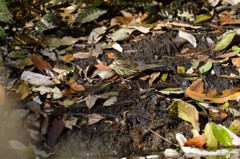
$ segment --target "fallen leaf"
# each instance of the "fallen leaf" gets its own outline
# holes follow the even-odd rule
[[[76,82],[69,84],[71,88],[75,91],[79,92],[84,91],[86,90],[84,86],[79,84]]]
[[[86,100],[86,104],[89,109],[91,109],[94,105],[96,101],[98,98],[96,96],[92,96],[89,94]]]
[[[237,5],[240,1],[238,0],[223,0],[226,2],[230,3],[232,5]]]
[[[142,33],[146,34],[149,33],[150,29],[151,28],[148,28],[140,26],[132,26],[129,28],[133,28],[141,32]]]
[[[101,54],[102,54],[102,50],[96,49],[94,49],[88,52],[78,52],[73,54],[74,58],[81,59],[88,58],[92,56],[98,57],[100,53]]]
[[[205,139],[205,134],[201,135],[200,135],[196,137],[189,139],[188,139],[184,145],[185,146],[187,146],[196,147],[194,146],[202,148],[206,142]]]
[[[98,114],[94,113],[95,114],[89,114],[87,115],[88,121],[88,125],[91,125],[96,123],[100,121],[106,117],[104,117]]]
[[[202,78],[198,79],[192,83],[190,87],[188,87],[186,91],[186,95],[187,95],[193,98],[197,98],[202,99],[205,95],[204,93],[203,95],[204,89],[204,84],[202,80]]]
[[[74,128],[72,127],[75,126],[78,120],[78,118],[74,117],[73,117],[63,120],[64,124],[66,128],[70,129]]]
[[[219,122],[226,118],[228,116],[227,113],[223,112],[225,111],[220,111],[218,112],[210,112],[209,114],[209,118],[210,118],[214,121],[218,121]]]
[[[184,74],[185,72],[185,68],[182,66],[177,66],[177,73],[180,74]]]
[[[230,135],[232,143],[232,146],[240,146],[240,137],[238,136],[234,133],[224,126],[220,124],[219,126],[226,130],[229,135]]]
[[[40,70],[46,70],[48,68],[52,69],[52,67],[49,63],[44,60],[39,56],[34,55],[30,55],[28,56],[32,61],[32,62],[34,65],[36,67]]]
[[[25,80],[29,83],[33,85],[40,86],[53,86],[57,84],[49,79],[51,78],[47,76],[46,76],[36,73],[35,73],[28,71],[24,71],[21,75],[21,80]]]
[[[129,37],[129,35],[126,29],[122,28],[113,33],[107,36],[107,37],[112,39],[112,40],[116,42],[117,41],[122,41]]]
[[[41,95],[46,94],[44,93],[49,93],[53,94],[53,99],[57,99],[61,98],[63,94],[62,93],[59,89],[59,88],[56,87],[52,88],[44,86],[41,86],[37,88],[33,87],[32,90],[33,91],[39,91]]]
[[[99,69],[95,71],[94,71],[93,75],[90,77],[94,78],[94,77],[98,76],[103,80],[108,79],[116,75],[115,71],[108,69]]]
[[[114,96],[119,96],[119,91],[115,91],[117,92],[108,92],[100,95],[96,95],[97,98],[106,99],[110,98]]]
[[[107,53],[105,54],[109,57],[107,58],[113,59],[114,57],[114,53],[110,52],[112,53]]]
[[[211,102],[218,103],[222,103],[226,102],[230,100],[237,100],[240,95],[240,88],[238,87],[234,88],[230,90],[225,90],[221,92],[213,91],[215,92],[209,92],[206,94],[202,93],[204,92],[204,82],[203,84],[202,79],[199,79],[195,81],[191,84],[191,86],[187,88],[186,93],[189,97],[198,99],[203,100],[210,100]]]
[[[229,57],[227,58],[233,57],[238,55],[240,50],[236,50],[236,51],[228,53],[222,54],[215,57],[218,58],[224,58]]]
[[[236,87],[238,88],[234,88],[231,90],[225,90],[220,93],[217,94],[219,95],[212,95],[211,93],[207,94],[206,95],[203,99],[213,101],[211,102],[218,103],[222,103],[226,102],[230,100],[237,100],[237,99],[240,95],[240,88]]]
[[[179,37],[183,38],[187,40],[195,47],[197,47],[197,44],[196,39],[192,34],[179,30]]]
[[[120,52],[123,52],[123,47],[122,49],[121,45],[116,42],[115,42],[113,43],[112,44],[112,48]]]
[[[204,73],[208,71],[212,68],[212,62],[210,61],[208,62],[204,65],[199,68],[200,73]]]
[[[231,124],[229,128],[229,130],[235,133],[236,133],[236,135],[240,136],[240,120],[239,119],[235,119]]]
[[[169,94],[173,95],[176,94],[174,95],[179,94],[184,94],[185,92],[186,91],[181,88],[167,88],[165,89],[164,89],[160,91],[159,92],[165,95],[171,95]]]
[[[214,123],[212,123],[212,131],[217,141],[218,141],[225,146],[232,146],[232,141],[231,137],[227,131],[222,127]]]
[[[116,18],[112,18],[117,20],[116,21],[115,23],[119,22],[123,24],[130,24],[134,19],[134,17],[133,16],[127,17],[119,16],[114,17]],[[113,21],[111,24],[113,25]]]
[[[59,38],[48,38],[46,44],[51,47],[55,47],[66,46],[71,45],[75,43],[80,40],[85,41],[88,39],[86,37],[74,38],[70,36],[65,36],[67,37]]]
[[[235,65],[238,69],[240,66],[240,57],[236,58],[232,58],[232,62],[234,66]]]
[[[192,127],[198,131],[200,131],[200,125],[198,121],[199,115],[198,111],[197,111],[196,107],[188,103],[181,100],[179,100],[175,102],[168,108],[170,116],[173,118],[175,118],[177,117],[189,122],[194,126]]]
[[[95,65],[96,68],[100,70],[106,70],[104,69],[115,70],[113,69],[115,68],[111,67],[105,65],[99,64],[100,65]]]
[[[159,77],[160,73],[161,72],[155,72],[151,74],[150,77],[149,82],[149,86],[152,86],[153,82]]]
[[[63,61],[69,62],[74,60],[74,58],[73,54],[71,54],[67,53],[67,54],[63,56]]]
[[[197,23],[201,23],[206,21],[210,21],[208,20],[212,19],[213,15],[213,10],[212,12],[204,14],[199,15],[196,17],[195,17],[194,21],[195,25]]]
[[[212,122],[208,122],[205,127],[204,132],[205,133],[206,143],[209,148],[217,148],[218,146],[218,142],[213,133],[212,128]]]
[[[20,91],[21,96],[21,100],[25,99],[31,92],[30,93],[30,88],[28,86],[25,82],[22,82],[18,89],[19,93]]]
[[[179,133],[178,132],[175,136],[178,143],[181,147],[185,145],[183,144],[185,144],[187,140],[183,134]]]
[[[117,102],[117,98],[118,97],[114,96],[110,98],[103,103],[103,106],[110,106],[115,103]]]
[[[166,82],[168,75],[168,73],[164,73],[163,75],[162,73],[161,80],[162,81]]]
[[[215,51],[219,51],[224,49],[229,46],[233,39],[235,35],[236,31],[237,30],[230,32],[224,34],[222,38],[217,42],[214,49],[212,50]]]
[[[99,39],[100,41],[106,31],[107,28],[105,26],[101,26],[103,27],[100,27],[93,29],[88,38],[88,44],[94,44],[98,43]]]

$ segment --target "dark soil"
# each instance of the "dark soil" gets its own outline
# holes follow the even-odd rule
[[[146,74],[150,74],[155,71],[161,71],[161,73],[170,73],[166,83],[159,80],[150,87],[147,81],[139,79],[139,76],[129,80],[124,84],[120,81],[115,81],[102,88],[102,86],[107,82],[96,80],[94,86],[90,86],[84,93],[85,95],[89,94],[96,95],[114,91],[119,91],[118,102],[108,107],[102,107],[104,100],[98,100],[94,107],[89,112],[96,113],[105,117],[105,119],[96,124],[84,126],[80,128],[75,127],[71,130],[64,130],[63,134],[60,138],[56,150],[56,154],[51,158],[72,158],[70,157],[83,158],[89,155],[89,158],[107,158],[108,155],[111,158],[141,154],[150,154],[154,152],[162,151],[168,148],[177,148],[173,145],[177,143],[175,137],[176,133],[182,133],[187,139],[192,137],[191,131],[192,125],[180,119],[173,119],[169,117],[169,113],[166,109],[171,105],[173,96],[166,96],[162,95],[157,91],[166,88],[181,88],[186,89],[193,82],[187,79],[185,74],[176,74],[176,66],[183,66],[187,69],[191,67],[190,61],[197,57],[197,52],[187,41],[179,42],[176,38],[177,32],[171,31],[166,33],[154,36],[148,36],[137,42],[126,42],[122,44],[124,51],[123,55],[127,58],[146,63],[160,63],[166,65],[166,67],[154,70],[143,72]],[[219,90],[229,89],[239,86],[239,79],[219,78],[218,75],[223,74],[228,74],[228,72],[236,72],[236,68],[232,66],[228,66],[224,67],[216,64],[215,63],[213,68],[215,75],[208,72],[201,75],[207,82],[209,88],[213,87]],[[80,121],[86,118],[89,111],[85,103],[81,103],[70,106],[67,110],[67,115],[78,117]],[[96,64],[96,58],[90,58],[74,62],[85,68],[88,64]],[[208,48],[205,41],[197,37],[199,44],[198,48],[203,50]],[[193,50],[190,58],[179,52],[185,48],[189,48]],[[229,116],[226,120],[222,121],[224,125],[228,126],[233,121],[233,117]],[[153,130],[174,144],[169,143],[149,131],[149,129]],[[104,54],[99,58],[108,64],[112,62]],[[200,123],[207,123],[210,119],[205,116],[200,116]],[[231,102],[231,107],[237,107],[237,102]],[[211,56],[211,50],[203,53]],[[173,97],[181,99],[182,95],[176,95]],[[114,52],[114,50],[108,50],[105,52]],[[218,35],[210,35],[213,37]]]

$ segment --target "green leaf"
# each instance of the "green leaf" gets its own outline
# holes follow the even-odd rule
[[[199,115],[197,109],[192,105],[188,103],[181,100],[175,102],[168,108],[170,116],[170,117],[175,118],[177,117],[189,122],[192,124],[193,128],[197,130],[198,131],[200,131],[199,122],[198,124]]]
[[[223,36],[216,44],[214,49],[213,50],[213,51],[217,51],[222,50],[229,46],[233,39],[235,35],[236,31],[237,30],[230,32],[223,35]]]
[[[199,16],[195,17],[194,22],[196,25],[196,23],[200,23],[210,20],[213,16],[213,14],[211,13],[206,13],[208,14],[204,14],[198,15]]]
[[[197,69],[198,65],[199,65],[199,61],[197,60],[193,60],[193,64],[192,67],[193,69]]]
[[[208,147],[218,147],[218,142],[213,133],[212,128],[212,122],[208,122],[206,125],[204,130],[205,134],[206,142]]]
[[[0,0],[0,21],[5,23],[12,24],[13,24],[13,20],[12,17],[13,17],[8,8],[6,4],[5,0]]]
[[[44,15],[42,19],[35,24],[35,29],[41,32],[47,30],[48,30],[59,27],[60,25],[60,21],[56,15],[50,13],[45,15]]]
[[[186,77],[185,79],[192,81],[194,81],[198,79],[200,77]]]
[[[199,70],[201,74],[206,72],[210,70],[212,67],[212,62],[210,61],[208,62],[204,65],[199,68]]]
[[[18,52],[12,51],[14,52],[11,52],[12,55],[17,58],[22,59],[26,59],[24,58],[28,57]]]
[[[222,145],[227,146],[232,146],[232,141],[231,137],[227,131],[222,127],[214,123],[212,123],[212,131],[214,135],[218,142],[219,141]]]
[[[89,22],[96,19],[100,16],[106,13],[107,11],[108,10],[101,9],[94,7],[86,7],[76,14],[75,15],[75,22],[81,23],[82,24],[88,22]]]
[[[233,47],[232,45],[232,51],[236,52],[234,51],[240,51],[240,48],[238,46],[234,45]]]

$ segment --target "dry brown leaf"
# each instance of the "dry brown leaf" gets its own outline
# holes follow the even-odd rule
[[[109,79],[116,75],[115,71],[108,69],[99,69],[95,71],[94,71],[93,75],[91,77],[93,78],[97,76],[98,76],[103,80]]]
[[[240,24],[240,19],[232,19],[228,17],[222,17],[220,18],[219,19],[220,23],[221,21],[221,25],[236,25]]]
[[[104,69],[115,70],[113,69],[115,68],[104,65],[102,65],[98,64],[100,65],[95,65],[96,68],[100,70],[106,70]]]
[[[189,139],[188,139],[184,145],[185,146],[199,147],[203,147],[206,142],[205,139],[205,134],[201,135],[200,135],[196,137]]]
[[[79,84],[76,82],[72,83],[71,82],[70,86],[73,90],[78,92],[85,91],[86,90],[84,86]]]
[[[110,52],[112,53],[107,53],[105,54],[109,57],[107,58],[113,59],[114,57],[114,53]]]
[[[94,113],[95,114],[91,114],[87,115],[88,119],[88,125],[91,125],[96,123],[100,121],[106,117],[104,117],[98,114]]]
[[[228,17],[220,17],[219,20],[221,24],[221,25],[225,25],[234,20]]]
[[[92,97],[89,93],[89,95],[86,100],[86,104],[89,109],[91,109],[94,105],[96,101],[98,98],[95,96],[93,95]]]
[[[40,70],[46,70],[47,67],[51,69],[52,69],[52,67],[49,63],[44,60],[39,56],[33,55],[29,55],[29,57],[32,61],[35,67],[39,69]]]
[[[116,18],[117,22],[121,22],[123,24],[130,24],[132,21],[134,17],[133,16],[129,17],[118,16],[114,17]]]
[[[214,121],[218,121],[219,122],[226,118],[228,116],[227,113],[224,112],[224,111],[221,111],[217,112],[213,112],[209,113],[209,117]]]
[[[228,57],[233,57],[238,55],[239,51],[235,51],[233,52],[227,53],[216,56],[216,58],[228,58],[226,57],[230,58]]]
[[[31,59],[32,58],[27,57],[29,58],[26,58],[20,63],[25,66],[29,66],[33,65],[33,63]]]
[[[186,93],[187,95],[193,98],[198,98],[202,99],[205,95],[204,93],[203,95],[204,89],[204,84],[202,80],[202,78],[201,78],[199,79],[198,79],[191,84],[191,86],[187,88]]]
[[[225,90],[221,92],[219,92],[215,90],[210,92],[206,94],[203,93],[204,89],[204,82],[203,84],[202,79],[197,79],[199,80],[194,81],[191,86],[187,88],[186,92],[186,96],[187,95],[193,98],[197,98],[203,100],[210,100],[211,102],[218,103],[222,103],[226,102],[230,100],[237,100],[240,95],[240,87],[235,88],[230,90]]]
[[[64,123],[66,128],[70,129],[74,128],[72,127],[75,126],[77,124],[78,118],[74,117],[72,117],[68,119],[64,119],[63,121]]]
[[[69,62],[74,60],[74,58],[73,54],[67,53],[67,54],[63,56],[63,61]]]
[[[222,103],[226,102],[230,100],[237,100],[237,99],[240,95],[240,88],[238,87],[239,88],[235,88],[231,90],[225,90],[220,94],[222,95],[216,95],[212,96],[211,94],[206,94],[206,96],[202,99],[213,101],[211,102],[218,103]]]
[[[5,94],[5,90],[3,86],[1,84],[0,86],[0,105],[5,103],[6,98]]]
[[[159,77],[160,73],[161,72],[155,72],[151,74],[150,77],[149,82],[149,86],[152,86],[153,82]]]
[[[78,52],[74,54],[73,53],[74,58],[85,59],[83,58],[88,58],[92,56],[98,57],[98,55],[102,53],[102,50],[96,49],[94,49],[88,52]]]
[[[198,58],[197,61],[202,62],[200,61],[205,61],[210,57],[206,55],[198,55],[197,58]]]
[[[30,93],[30,89],[26,83],[25,82],[21,82],[23,83],[19,86],[18,90],[20,91],[21,96],[21,100],[25,99]]]
[[[232,61],[233,65],[235,65],[238,69],[240,66],[240,57],[236,58],[233,58]]]

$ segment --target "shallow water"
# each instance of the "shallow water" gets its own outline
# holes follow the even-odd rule
[[[18,159],[19,158],[17,155],[16,151],[11,148],[9,142],[9,141],[14,140],[15,140],[19,141],[23,143],[27,143],[27,135],[26,131],[24,127],[24,120],[26,116],[28,113],[26,110],[21,108],[13,98],[7,98],[4,103],[0,105],[0,128],[1,126],[0,133],[0,158],[14,159]]]

